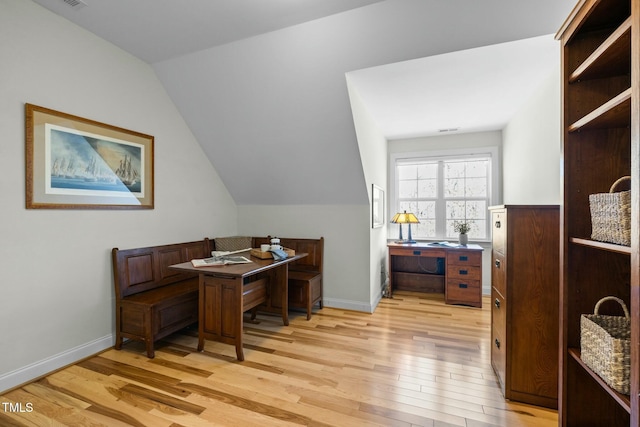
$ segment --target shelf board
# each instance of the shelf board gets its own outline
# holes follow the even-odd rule
[[[629,127],[631,118],[631,96],[632,90],[629,88],[593,111],[569,126],[568,131],[573,132],[584,130],[602,128]]]
[[[626,254],[631,254],[631,247],[625,246],[609,243],[580,238],[570,238],[570,242],[579,245],[591,247],[608,251],[612,252],[616,252]]]
[[[619,393],[613,389],[599,376],[594,372],[582,361],[581,357],[581,353],[580,349],[574,348],[569,348],[568,352],[571,357],[576,360],[579,365],[601,386],[603,390],[609,394],[615,401],[629,413],[631,412],[630,397],[626,395]]]
[[[574,83],[583,79],[590,79],[610,76],[615,75],[630,74],[631,29],[631,17],[629,17],[569,76],[569,83]]]

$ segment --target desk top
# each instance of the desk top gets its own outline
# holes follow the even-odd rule
[[[429,249],[452,250],[464,250],[481,251],[485,250],[479,245],[475,244],[460,245],[456,243],[449,242],[448,244],[444,244],[437,242],[428,242],[406,243],[397,243],[393,242],[386,245],[390,248],[422,249]]]
[[[298,253],[283,260],[261,259],[250,255],[250,251],[233,254],[236,256],[243,256],[252,261],[250,263],[238,264],[230,264],[218,266],[202,267],[194,267],[190,261],[178,264],[172,265],[169,268],[182,271],[201,274],[240,277],[245,277],[280,266],[280,265],[287,264],[307,256],[307,253]]]

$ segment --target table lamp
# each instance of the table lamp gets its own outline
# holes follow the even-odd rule
[[[399,240],[395,243],[416,243],[416,241],[412,240],[411,229],[411,224],[415,224],[419,222],[418,218],[412,213],[407,213],[406,210],[402,213],[398,213],[392,218],[391,223],[398,223],[400,228],[399,233]],[[408,224],[408,240],[403,240],[402,231],[402,224]]]

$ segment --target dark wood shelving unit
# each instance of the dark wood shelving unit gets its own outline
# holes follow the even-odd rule
[[[640,41],[640,0],[580,0],[558,33],[562,51],[563,150],[563,169],[560,246],[560,324],[559,425],[564,426],[640,426],[639,392],[640,388],[640,210]],[[618,393],[584,363],[580,355],[580,318],[582,314],[592,313],[597,302],[609,294],[623,299],[631,312],[631,392],[629,396]],[[625,175],[631,175],[632,243],[630,247],[592,240],[589,194],[607,193],[613,182]],[[603,304],[599,314],[623,315],[619,306]]]
[[[630,413],[631,409],[629,396],[619,393],[613,389],[605,382],[582,361],[581,357],[581,353],[580,349],[573,348],[569,348],[568,351],[569,355],[581,366],[604,391],[608,392],[613,399],[623,408]]]
[[[575,238],[571,238],[570,241],[572,243],[589,247],[598,248],[607,251],[616,252],[631,255],[631,248],[626,246],[596,241],[588,239]]]
[[[590,79],[610,76],[612,74],[630,74],[631,32],[631,19],[630,17],[615,31],[571,74],[568,80],[569,83],[574,83],[582,79]]]
[[[569,132],[573,132],[599,128],[608,128],[623,127],[628,125],[631,111],[631,88],[629,88],[571,125],[569,127]]]

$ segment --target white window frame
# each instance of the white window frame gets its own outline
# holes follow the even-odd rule
[[[388,213],[387,218],[391,218],[397,213],[398,201],[398,181],[396,165],[397,161],[426,160],[431,160],[435,161],[461,159],[485,156],[491,158],[489,176],[490,174],[489,195],[488,200],[490,206],[495,205],[499,197],[500,168],[499,149],[495,146],[489,147],[482,147],[463,149],[437,150],[430,151],[408,152],[399,152],[391,153],[389,157],[389,196]],[[397,225],[393,224],[389,224],[388,231],[388,238],[393,240],[398,238],[399,231]],[[491,227],[489,214],[487,211],[487,224],[486,239],[474,240],[480,242],[487,242],[491,241]],[[405,236],[407,231],[403,230]],[[441,240],[439,237],[434,240]]]

